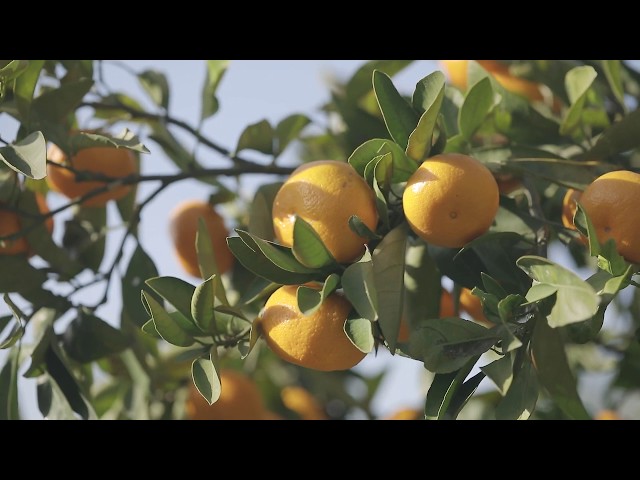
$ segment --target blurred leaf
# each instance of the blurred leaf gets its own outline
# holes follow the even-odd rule
[[[335,273],[331,273],[325,280],[320,290],[302,285],[298,287],[296,294],[297,302],[299,310],[305,315],[312,315],[320,306],[327,297],[336,290],[340,282],[340,276]]]
[[[324,244],[322,240],[310,224],[297,215],[294,222],[293,235],[293,245],[292,252],[296,259],[304,266],[314,269],[319,269],[324,267],[337,265],[337,262]]]
[[[77,81],[66,83],[55,89],[46,91],[32,101],[32,111],[36,111],[39,118],[55,123],[60,121],[77,108],[93,85],[93,81],[88,78],[83,78]]]
[[[157,301],[160,298],[145,284],[145,280],[149,278],[153,278],[158,276],[158,272],[153,261],[139,243],[131,256],[121,285],[123,308],[123,313],[126,313],[128,319],[134,323],[137,327],[141,327],[147,320],[149,315],[145,310],[143,302],[141,300],[141,292],[145,292],[147,296],[154,297]]]
[[[65,330],[62,336],[62,343],[69,357],[81,363],[88,363],[113,354],[121,352],[128,347],[131,341],[121,330],[117,329],[95,316],[87,313],[79,312],[77,317],[71,321]]]
[[[95,416],[95,414],[82,393],[79,384],[71,372],[71,370],[64,360],[55,343],[51,343],[46,351],[45,356],[46,369],[50,376],[52,381],[56,383],[64,397],[73,411],[79,415],[85,420]]]
[[[142,331],[147,334],[158,339],[163,339],[157,331],[154,323],[152,318],[145,323],[143,325],[141,328]]]
[[[392,354],[394,354],[402,316],[403,304],[405,256],[407,240],[407,228],[402,224],[387,234],[375,249],[372,255],[373,275],[377,298],[377,304],[378,324]]]
[[[443,123],[445,128],[446,136],[450,139],[456,136],[462,138],[459,134],[458,121],[459,111],[464,101],[464,95],[456,88],[446,85],[441,111]]]
[[[284,151],[291,141],[295,140],[299,136],[300,132],[312,121],[305,115],[299,114],[292,114],[279,122],[275,129],[275,137],[277,141],[274,151],[274,156],[279,156]]]
[[[530,362],[526,356],[522,366],[514,375],[514,378],[509,389],[496,408],[496,419],[501,420],[525,420],[529,418],[534,410],[538,399],[539,391],[537,376]]]
[[[46,177],[46,142],[42,132],[37,131],[30,134],[22,140],[10,145],[0,147],[0,159],[10,168],[31,178],[40,179]]]
[[[457,389],[452,398],[446,413],[447,417],[450,418],[456,419],[466,404],[472,397],[476,391],[479,385],[485,377],[484,372],[479,372],[467,380]]]
[[[424,361],[425,369],[435,373],[449,373],[459,369],[472,357],[486,352],[498,339],[495,333],[473,322],[454,317],[428,319],[420,322],[411,333],[409,345],[409,352],[413,358]]]
[[[12,350],[7,357],[5,363],[0,369],[0,420],[20,420],[17,374],[18,370],[18,350]]]
[[[258,340],[261,336],[261,330],[258,326],[254,320],[251,327],[249,341],[246,351],[242,352],[242,359],[246,358],[251,352],[255,346]]]
[[[0,81],[4,83],[19,77],[29,66],[30,60],[12,60],[0,69]]]
[[[22,255],[0,255],[0,272],[13,272],[13,275],[0,275],[0,293],[25,292],[41,286],[47,279],[46,273],[44,271],[37,269],[31,265],[26,257]]]
[[[485,373],[488,378],[496,385],[496,386],[503,397],[510,388],[513,378],[513,366],[515,355],[511,352],[510,352],[500,358],[487,365],[480,367],[480,370]]]
[[[37,83],[40,77],[40,73],[44,64],[44,60],[30,60],[27,68],[15,79],[14,90],[15,99],[22,123],[29,125],[31,105]]]
[[[71,151],[76,152],[83,149],[99,147],[106,148],[123,148],[140,153],[151,153],[136,135],[126,127],[120,134],[113,136],[104,133],[96,134],[98,133],[80,132],[70,137],[70,147]]]
[[[373,72],[373,85],[376,97],[386,125],[389,132],[394,141],[399,144],[402,149],[406,149],[411,132],[415,129],[418,121],[418,116],[414,110],[396,89],[390,77],[381,71],[377,70]]]
[[[190,316],[194,319],[196,323],[204,332],[212,334],[215,333],[215,315],[214,311],[215,303],[216,276],[214,274],[195,288],[191,301],[191,309]]]
[[[587,161],[565,160],[554,158],[517,158],[509,160],[509,166],[520,172],[523,176],[528,174],[548,181],[557,184],[572,188],[583,189],[589,184],[598,176],[614,169],[613,165],[604,164],[599,162]]]
[[[364,238],[368,241],[376,240],[380,240],[383,238],[381,236],[370,230],[368,226],[356,215],[352,215],[348,220],[348,224],[351,230],[358,235]]]
[[[440,72],[436,71],[421,80],[417,85],[413,97],[413,105],[416,110],[425,111],[420,118],[416,127],[409,137],[406,152],[409,157],[418,162],[422,162],[430,153],[433,134],[443,101],[446,80],[444,75]]]
[[[345,91],[347,99],[352,101],[356,101],[372,90],[372,76],[374,71],[378,70],[386,74],[391,77],[411,64],[414,60],[374,60],[366,63],[357,70],[347,83]]]
[[[411,327],[417,325],[420,320],[427,318],[437,318],[439,314],[442,291],[441,284],[441,275],[434,260],[430,255],[426,244],[421,240],[413,245],[408,245],[405,259],[404,286],[404,302],[405,308],[404,313],[405,319]]]
[[[428,390],[425,403],[425,418],[428,420],[436,420],[448,418],[446,414],[449,408],[450,403],[456,391],[468,375],[478,360],[479,356],[471,357],[463,366],[456,370],[448,373],[436,373]]]
[[[219,103],[215,94],[219,84],[223,77],[229,65],[229,60],[207,60],[207,68],[204,86],[202,92],[202,102],[201,121],[215,114],[219,108]]]
[[[189,171],[194,170],[200,167],[193,156],[169,130],[166,125],[159,122],[150,124],[152,132],[148,137],[158,144],[171,161],[182,171]]]
[[[76,420],[77,416],[57,384],[48,374],[44,374],[38,379],[37,390],[37,397],[38,407],[45,420]]]
[[[205,358],[198,358],[193,361],[191,369],[193,382],[197,389],[206,401],[211,405],[219,399],[221,392],[221,382],[214,360],[215,356],[213,353],[214,346],[211,353]]]
[[[297,285],[305,283],[315,278],[315,274],[310,272],[304,273],[298,273],[285,270],[274,263],[264,255],[256,243],[250,237],[246,238],[246,242],[239,237],[231,237],[227,239],[227,244],[234,255],[243,266],[256,275],[274,283],[284,285]]]
[[[144,89],[155,104],[167,110],[169,103],[169,97],[170,91],[168,82],[164,74],[155,70],[146,70],[138,75],[138,80]]]
[[[150,295],[143,291],[142,296],[148,307],[151,312],[155,327],[164,340],[174,345],[182,347],[188,347],[194,343],[194,339],[176,323],[161,305]]]
[[[517,260],[517,265],[524,271],[536,282],[549,285],[557,290],[557,299],[547,319],[550,327],[554,328],[588,319],[596,313],[599,305],[599,298],[591,285],[581,279],[573,272],[543,257],[529,256],[524,256]],[[529,300],[529,294],[526,299]]]
[[[469,139],[481,125],[493,107],[494,105],[494,94],[490,79],[486,78],[481,80],[472,86],[467,93],[458,115],[458,124],[459,130],[463,138]]]
[[[597,76],[596,70],[592,67],[587,65],[573,68],[565,75],[565,86],[571,105],[566,114],[560,127],[560,134],[565,135],[569,134],[579,125],[585,102],[587,98],[587,94]]]
[[[275,238],[272,215],[272,208],[274,199],[284,182],[278,182],[260,185],[254,195],[249,211],[248,231],[253,235],[270,241]]]
[[[246,127],[240,136],[236,149],[236,154],[245,149],[255,150],[270,155],[274,153],[273,146],[275,132],[269,122],[265,119]]]
[[[374,346],[374,339],[372,331],[372,324],[368,319],[350,316],[346,320],[344,326],[344,330],[351,343],[363,353],[368,353],[372,351]]]
[[[146,279],[145,282],[148,286],[165,299],[187,318],[191,317],[191,304],[192,298],[196,289],[193,285],[179,278],[167,276],[155,277]]]
[[[71,258],[76,259],[84,267],[89,268],[95,272],[99,271],[105,253],[107,229],[106,224],[107,219],[106,206],[85,208],[78,206],[72,208],[74,214],[72,219],[66,221],[62,243]]]
[[[536,322],[531,342],[531,353],[539,381],[547,390],[555,402],[570,418],[580,420],[589,420],[590,416],[583,405],[576,388],[576,380],[569,366],[560,332],[551,328],[544,320],[540,319]]]
[[[591,160],[608,158],[618,153],[627,151],[640,146],[640,137],[636,134],[640,129],[640,109],[637,109],[608,128],[596,138],[595,145],[587,152],[578,157]]]
[[[378,320],[378,314],[377,309],[378,303],[373,265],[372,261],[362,261],[352,264],[343,272],[341,279],[342,287],[347,298],[361,317],[366,319],[372,322]]]
[[[505,298],[508,294],[500,284],[494,279],[489,275],[481,271],[481,275],[484,288],[485,291],[496,296],[496,297],[500,299]]]
[[[208,229],[202,217],[198,218],[198,223],[195,242],[195,246],[199,268],[202,278],[208,278],[218,274],[218,269],[215,256],[213,249],[213,243]]]

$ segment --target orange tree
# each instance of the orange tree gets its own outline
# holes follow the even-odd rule
[[[218,111],[217,88],[230,63],[207,60],[200,119],[193,125],[170,114],[168,81],[160,70],[130,71],[155,105],[148,109],[126,92],[112,92],[102,73],[102,61],[0,60],[0,113],[16,120],[16,133],[0,132],[0,287],[8,314],[0,316],[0,418],[20,418],[19,375],[37,384],[37,405],[45,418],[188,418],[194,390],[207,405],[226,397],[222,371],[242,371],[258,387],[266,418],[307,418],[287,407],[286,389],[304,387],[321,418],[345,418],[357,410],[374,419],[370,404],[385,373],[367,378],[351,367],[381,349],[423,363],[430,379],[422,415],[427,419],[476,418],[592,418],[598,413],[587,407],[580,381],[596,369],[610,372],[604,403],[613,411],[640,388],[640,297],[637,280],[640,245],[640,110],[640,72],[624,61],[464,61],[453,75],[446,67],[415,80],[414,92],[399,92],[391,78],[411,61],[370,61],[333,89],[323,111],[334,120],[312,134],[306,114],[292,114],[274,125],[265,120],[246,127],[232,150],[203,134],[199,126]],[[186,180],[202,182],[211,189],[209,213],[217,204],[233,205],[234,217],[210,223],[197,214],[172,234],[181,240],[179,255],[196,259],[189,272],[202,280],[194,284],[178,277],[160,276],[137,232],[146,207],[169,185]],[[257,174],[261,181],[250,201],[242,198],[219,179]],[[174,174],[140,173],[139,164],[161,151],[176,165]],[[185,134],[220,158],[218,165],[207,165],[184,145]],[[51,238],[50,220],[64,211],[68,217],[60,243]],[[454,313],[440,314],[443,282],[453,286]],[[68,197],[62,206],[50,210],[40,208],[50,188]],[[280,165],[281,153],[292,144],[301,167]],[[101,318],[101,307],[120,300],[120,318]],[[110,228],[106,204],[115,203],[123,229]],[[479,303],[474,320],[460,317],[471,294]],[[118,237],[116,255],[106,262],[105,240]],[[88,301],[84,289],[100,286],[104,292],[97,302]],[[549,248],[566,253],[567,262],[554,262]],[[120,281],[122,298],[110,298],[110,286]],[[270,156],[270,162],[253,161],[250,150]],[[141,182],[156,185],[145,197],[138,193]],[[99,154],[119,151],[127,167],[117,167],[116,156]],[[569,207],[564,200],[569,190],[581,193]],[[398,339],[401,323],[410,331]],[[224,418],[224,408],[217,415],[198,418]]]

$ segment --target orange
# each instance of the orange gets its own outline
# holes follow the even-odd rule
[[[604,409],[604,410],[599,411],[594,418],[594,420],[622,420],[622,419],[618,414],[618,413],[612,410],[608,409]]]
[[[190,381],[189,394],[185,407],[188,418],[194,420],[256,420],[263,419],[266,415],[260,391],[252,379],[241,373],[233,370],[223,369],[220,373],[221,389],[220,396],[216,402],[211,405],[201,396],[194,384]]]
[[[333,256],[340,263],[351,262],[363,253],[366,239],[353,232],[347,222],[352,215],[357,215],[370,230],[375,231],[378,219],[374,192],[350,164],[341,161],[322,160],[306,163],[297,168],[285,182],[275,196],[272,210],[274,230],[280,244],[291,247],[293,243],[293,231],[296,215],[308,222],[314,229]]]
[[[282,389],[281,394],[281,398],[284,405],[289,409],[297,413],[302,420],[324,420],[328,418],[324,410],[310,392],[303,388],[298,386],[287,386]]]
[[[442,289],[439,314],[440,318],[455,316],[455,312],[453,300],[451,293],[444,289]],[[409,327],[408,322],[403,319],[400,325],[398,337],[398,342],[404,343],[409,341],[410,331]]]
[[[95,147],[80,150],[69,160],[64,152],[57,146],[52,144],[49,149],[47,155],[48,160],[56,164],[69,166],[80,172],[90,172],[114,178],[123,178],[138,172],[134,154],[130,150],[123,148]],[[70,199],[75,199],[96,189],[104,187],[109,182],[99,181],[76,181],[75,173],[63,167],[47,164],[47,182],[52,190],[60,193]],[[125,196],[131,189],[132,185],[121,185],[83,201],[83,205],[87,207],[96,207],[105,205],[109,200],[117,200]]]
[[[488,168],[472,157],[462,154],[451,153],[437,155],[424,161],[408,180],[403,196],[404,215],[412,230],[421,238],[434,245],[451,248],[459,248],[487,231],[492,224],[499,206],[499,191],[495,178]]]
[[[22,222],[18,213],[10,210],[0,210],[0,237],[12,235],[22,230]],[[26,236],[22,236],[12,241],[6,241],[4,246],[0,246],[0,255],[13,255],[25,253],[29,256],[34,255],[28,244]],[[45,214],[49,212],[44,195],[36,192],[35,197],[38,208],[41,214]],[[45,226],[51,235],[54,227],[53,217],[48,217],[45,221]]]
[[[180,264],[185,271],[195,277],[201,277],[195,244],[199,218],[203,219],[207,228],[211,241],[218,271],[221,275],[230,270],[234,261],[234,257],[228,247],[226,240],[228,232],[223,219],[211,204],[200,200],[188,200],[179,204],[171,211],[169,225],[175,253]]]
[[[408,408],[405,408],[398,410],[384,419],[387,420],[419,420],[424,418],[424,412],[420,410],[416,409]]]
[[[610,239],[615,240],[618,253],[631,263],[640,263],[640,210],[638,201],[640,197],[640,174],[625,170],[604,173],[592,182],[584,191],[581,196],[581,203],[595,228],[599,242],[604,243]]]
[[[270,296],[256,321],[259,328],[271,350],[282,359],[303,367],[323,371],[345,370],[353,367],[364,358],[365,354],[355,347],[344,331],[344,324],[353,306],[337,291],[328,296],[315,312],[306,316],[299,310],[296,298],[297,286],[288,285],[281,287]]]
[[[569,188],[563,198],[562,205],[562,214],[561,219],[564,226],[570,229],[576,230],[573,220],[577,207],[576,202],[580,200],[582,192],[574,189]]]
[[[461,288],[459,300],[460,309],[466,311],[471,316],[473,320],[489,328],[493,327],[494,323],[487,319],[484,313],[481,300],[478,296],[473,295],[470,289],[466,288]]]

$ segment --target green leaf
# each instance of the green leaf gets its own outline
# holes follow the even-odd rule
[[[152,132],[148,137],[159,145],[170,160],[182,171],[187,172],[201,168],[194,157],[169,130],[166,125],[159,122],[150,123]],[[215,185],[220,183],[215,179],[203,179],[199,179]]]
[[[262,185],[256,190],[249,211],[248,231],[253,235],[270,241],[275,238],[272,215],[273,202],[276,195],[282,186],[284,182],[276,182]]]
[[[140,244],[138,244],[131,257],[121,284],[122,297],[123,307],[123,314],[138,327],[141,327],[147,320],[149,316],[141,299],[141,292],[145,292],[147,296],[152,296],[158,300],[160,299],[145,283],[145,279],[158,277],[158,272],[153,261],[145,251]]]
[[[261,329],[257,325],[255,320],[251,327],[250,334],[249,343],[246,349],[246,351],[242,352],[242,359],[245,359],[251,352],[257,343],[258,340],[261,336]]]
[[[513,366],[515,355],[511,351],[509,353],[487,365],[480,367],[480,370],[495,384],[502,396],[504,396],[511,386],[513,379]]]
[[[456,391],[450,402],[449,407],[446,412],[447,418],[456,419],[464,407],[474,394],[485,376],[484,372],[478,372],[478,373],[464,382]]]
[[[0,272],[13,272],[13,275],[0,275],[0,293],[24,292],[32,290],[39,287],[47,280],[47,276],[45,272],[35,268],[31,265],[26,257],[22,255],[0,255]]]
[[[296,292],[297,303],[300,311],[305,315],[310,315],[314,313],[328,296],[336,290],[340,282],[340,276],[335,273],[331,273],[325,280],[320,290],[305,286],[299,286]]]
[[[414,60],[373,60],[366,63],[356,71],[354,75],[347,82],[345,90],[347,99],[355,102],[361,98],[372,90],[372,76],[374,71],[378,70],[390,76],[392,76],[401,71],[412,63]]]
[[[372,261],[362,261],[350,265],[344,272],[341,278],[342,287],[345,295],[360,316],[372,322],[378,319],[377,307],[378,303],[373,266]]]
[[[295,140],[299,136],[300,132],[312,121],[305,115],[299,114],[292,114],[279,122],[275,129],[275,138],[277,142],[274,148],[274,156],[279,156],[284,151],[291,141]]]
[[[489,78],[485,78],[473,85],[466,94],[464,101],[459,111],[458,122],[459,131],[464,139],[470,139],[475,132],[481,125],[495,104],[494,99],[494,92]]]
[[[17,108],[20,114],[21,121],[25,124],[29,126],[31,105],[36,86],[40,77],[40,73],[44,64],[44,60],[29,60],[29,66],[15,79],[14,90],[14,94]]]
[[[606,271],[614,276],[619,276],[628,270],[629,264],[618,252],[615,240],[611,238],[601,245],[600,253],[598,256],[598,261],[597,263],[599,268]]]
[[[289,271],[281,268],[265,256],[257,245],[248,237],[246,242],[239,237],[231,237],[227,239],[227,244],[234,255],[242,265],[255,275],[274,283],[284,285],[299,285],[307,282],[315,278],[315,274],[310,272],[306,273],[298,273]]]
[[[436,71],[421,80],[417,85],[413,97],[413,105],[416,110],[425,111],[421,116],[415,129],[409,136],[406,152],[409,157],[418,162],[425,160],[429,155],[431,148],[433,133],[443,102],[446,79],[441,72]]]
[[[141,328],[142,331],[147,334],[158,339],[162,338],[158,332],[157,332],[153,319],[149,319]]]
[[[391,180],[394,183],[405,182],[415,171],[419,165],[414,160],[410,159],[401,147],[396,143],[388,139],[374,138],[365,142],[354,150],[347,161],[361,176],[365,177],[365,170],[367,166],[375,157],[389,153],[392,155],[393,173]]]
[[[530,361],[526,357],[520,370],[515,373],[515,377],[509,389],[496,408],[496,419],[501,420],[527,420],[533,412],[538,399],[539,391],[537,376]]]
[[[72,207],[73,217],[65,222],[65,227],[62,242],[64,248],[72,258],[76,258],[82,267],[87,267],[95,272],[99,271],[105,253],[107,230],[106,224],[107,220],[106,206],[85,208],[80,206]]]
[[[46,91],[32,102],[32,110],[35,110],[40,118],[51,122],[56,123],[64,119],[67,115],[75,110],[89,92],[94,82],[88,78],[83,78],[79,80],[63,84],[58,88]]]
[[[221,392],[221,382],[214,360],[215,356],[212,351],[206,358],[198,358],[193,361],[191,369],[193,382],[199,392],[207,402],[211,405],[219,399]],[[215,345],[212,350],[216,348]]]
[[[600,300],[593,287],[569,270],[543,257],[531,256],[524,256],[517,260],[517,265],[535,281],[557,289],[557,299],[547,319],[550,326],[554,328],[582,321],[592,317],[597,312]]]
[[[193,344],[194,340],[188,333],[184,331],[166,311],[161,304],[156,301],[152,296],[143,291],[142,296],[150,311],[157,331],[165,341],[174,345],[182,347],[187,347]]]
[[[71,151],[76,152],[82,149],[99,147],[106,148],[124,148],[139,153],[150,153],[147,147],[141,142],[140,138],[126,127],[120,134],[114,136],[104,133],[96,134],[98,133],[80,132],[73,136],[69,139]]]
[[[76,420],[77,416],[69,404],[60,388],[55,381],[53,381],[49,375],[45,374],[38,379],[37,390],[37,399],[38,407],[45,420]]]
[[[67,365],[55,343],[51,343],[45,353],[45,358],[46,370],[58,387],[71,408],[75,412],[84,419],[88,419],[95,415],[86,399],[82,393],[78,382],[73,375],[69,366]]]
[[[300,263],[295,257],[291,249],[275,243],[266,241],[239,229],[235,229],[239,236],[246,244],[252,247],[255,245],[266,258],[279,268],[294,273],[315,273],[316,269],[310,268]]]
[[[508,294],[500,284],[492,277],[484,272],[481,272],[482,282],[483,282],[484,290],[500,299],[505,298]]]
[[[479,356],[474,356],[467,361],[462,367],[452,372],[446,373],[437,373],[434,377],[427,393],[425,404],[425,418],[428,420],[434,420],[445,419],[451,402],[457,390],[464,381],[478,360]]]
[[[405,255],[407,240],[407,229],[403,223],[387,234],[374,250],[372,257],[374,283],[377,294],[377,305],[378,323],[391,353],[394,354],[401,321],[403,306]]]
[[[168,82],[166,76],[161,72],[154,70],[146,70],[138,75],[138,79],[141,85],[155,104],[165,109],[168,109],[169,103],[169,95],[170,91]]]
[[[640,128],[640,109],[637,109],[608,128],[597,137],[596,136],[595,145],[587,152],[579,157],[590,160],[609,158],[619,153],[627,151],[640,146],[640,136],[636,135]]]
[[[579,126],[581,119],[588,92],[598,74],[592,66],[580,66],[574,68],[568,72],[565,77],[565,86],[571,105],[566,114],[560,127],[560,135],[566,135],[571,134],[575,128]]]
[[[448,373],[458,370],[471,358],[487,351],[498,340],[496,333],[470,321],[454,317],[423,320],[415,327],[410,336],[409,348],[410,356],[423,361],[426,369],[435,373]]]
[[[216,276],[214,275],[196,287],[191,300],[191,316],[203,331],[211,334],[215,333],[215,315],[214,311],[215,303]]]
[[[4,83],[19,77],[29,66],[30,60],[12,60],[0,69],[0,81]]]
[[[591,256],[599,256],[601,252],[601,247],[597,237],[597,233],[595,228],[589,218],[581,203],[577,200],[576,205],[576,211],[574,215],[573,221],[578,231],[588,238],[589,251]]]
[[[420,239],[417,243],[408,245],[405,260],[404,285],[405,289],[404,293],[405,319],[410,326],[416,326],[421,319],[439,317],[442,290],[441,285],[441,274],[434,260],[429,254],[427,245]]]
[[[344,326],[344,330],[351,343],[363,353],[368,353],[372,351],[374,346],[374,339],[372,329],[372,324],[368,319],[350,316],[346,320]]]
[[[165,299],[187,318],[191,317],[191,303],[196,287],[189,283],[179,278],[167,276],[155,277],[146,279],[145,282],[148,286]]]
[[[624,88],[621,76],[621,60],[600,60],[601,64],[610,87],[619,104],[625,108],[625,103],[624,94],[625,96]]]
[[[314,269],[319,269],[324,267],[337,265],[338,264],[324,244],[322,240],[310,224],[297,215],[294,222],[293,237],[293,245],[292,252],[296,259],[304,266]]]
[[[115,328],[94,315],[79,312],[78,316],[72,320],[65,330],[62,336],[62,343],[69,357],[81,363],[88,363],[113,354],[118,353],[124,350],[130,345],[131,341],[122,331]]]
[[[274,137],[275,133],[268,120],[265,119],[246,127],[240,136],[236,149],[236,154],[245,149],[252,149],[270,155],[274,153],[273,149]]]
[[[376,98],[384,119],[387,129],[394,140],[401,148],[406,149],[408,144],[410,134],[416,127],[418,120],[418,116],[411,106],[400,94],[396,89],[390,77],[381,71],[377,70],[373,72],[373,86]]]
[[[42,132],[37,131],[30,134],[18,142],[0,148],[0,158],[8,167],[33,179],[43,179],[46,175],[46,143]]]
[[[18,368],[18,350],[12,350],[6,359],[5,363],[0,370],[0,420],[20,420],[17,376]]]
[[[204,120],[215,114],[219,108],[219,102],[215,94],[219,84],[223,77],[229,65],[229,60],[207,60],[207,68],[205,82],[202,91],[202,103],[201,120]]]
[[[576,380],[569,366],[560,332],[551,328],[543,321],[537,321],[534,330],[531,342],[532,356],[539,381],[545,388],[559,407],[572,419],[589,420],[590,416],[583,405],[576,388]]]

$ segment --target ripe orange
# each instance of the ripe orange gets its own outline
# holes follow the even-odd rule
[[[577,207],[576,202],[580,200],[582,193],[578,190],[573,189],[569,188],[563,198],[562,205],[562,214],[561,219],[564,226],[570,229],[576,230],[573,220]]]
[[[308,390],[298,386],[287,386],[282,389],[281,394],[281,398],[283,403],[288,409],[293,411],[299,415],[302,420],[325,420],[328,418],[324,410],[318,402]]]
[[[525,97],[532,101],[544,101],[544,96],[541,91],[538,83],[522,78],[510,74],[507,66],[496,60],[476,60],[483,68],[493,75],[496,81],[506,89],[511,92]],[[467,87],[467,72],[468,60],[442,60],[441,65],[448,75],[450,83],[455,86],[464,91]],[[556,103],[554,100],[554,108],[559,107]]]
[[[272,210],[274,230],[278,241],[285,246],[293,246],[293,229],[296,216],[300,217],[311,225],[334,257],[340,263],[351,262],[364,252],[365,239],[354,233],[347,224],[351,215],[357,215],[369,229],[375,231],[378,219],[374,192],[350,164],[340,161],[322,160],[306,163],[297,168],[285,182],[275,196]]]
[[[344,332],[344,325],[352,306],[341,294],[335,292],[325,299],[321,306],[312,314],[305,316],[298,308],[296,296],[297,286],[289,285],[281,287],[273,293],[267,301],[257,320],[257,325],[271,350],[284,360],[303,367],[323,371],[345,370],[353,367],[364,358],[365,354],[355,347]]]
[[[594,418],[594,420],[622,420],[622,419],[616,411],[608,409],[604,409],[604,410],[599,411]]]
[[[195,277],[201,277],[195,244],[199,218],[203,218],[212,242],[212,246],[219,274],[222,274],[230,270],[235,259],[228,247],[226,240],[228,232],[223,219],[211,204],[198,200],[188,200],[179,204],[171,211],[169,225],[175,253],[181,266],[186,272]]]
[[[442,318],[448,317],[455,316],[455,311],[454,307],[453,298],[450,292],[444,289],[442,289],[440,305],[439,310],[439,317]],[[403,319],[401,322],[398,335],[398,342],[403,343],[408,342],[410,334],[410,329],[407,321]]]
[[[604,173],[592,182],[583,192],[580,201],[595,228],[599,242],[604,243],[610,239],[615,240],[618,253],[631,263],[640,263],[640,210],[638,202],[640,198],[640,174],[625,170]]]
[[[200,394],[194,384],[190,381],[189,394],[185,407],[188,418],[194,420],[257,420],[262,419],[266,416],[266,412],[260,391],[254,381],[246,375],[233,370],[224,369],[220,371],[221,391],[219,399],[211,406]]]
[[[450,153],[437,155],[426,160],[408,180],[403,196],[404,213],[411,228],[419,237],[432,244],[444,247],[455,248],[461,247],[487,231],[491,225],[499,207],[499,191],[495,178],[487,167],[472,157],[462,154]]]
[[[95,173],[114,178],[123,178],[138,172],[134,155],[130,150],[123,148],[95,147],[79,150],[71,159],[57,146],[52,144],[49,149],[47,155],[48,160],[56,164],[69,166],[78,171]],[[104,187],[108,182],[100,181],[76,181],[76,174],[65,168],[48,164],[47,169],[47,182],[51,189],[60,193],[71,200],[84,195],[98,188]],[[125,196],[132,189],[131,185],[121,185],[85,200],[82,204],[87,207],[96,207],[105,205],[109,200],[117,200]]]
[[[469,314],[473,320],[489,328],[493,327],[494,323],[487,319],[484,313],[480,298],[472,294],[470,289],[466,288],[462,288],[460,292],[459,302],[460,308]]]
[[[0,210],[0,237],[12,235],[23,229],[22,221],[18,213],[10,210]],[[28,244],[26,236],[22,236],[12,241],[6,241],[4,246],[0,246],[0,255],[13,255],[25,253],[29,256],[34,255]],[[45,214],[49,212],[45,197],[40,193],[36,193],[35,197],[40,213]],[[45,219],[45,226],[51,235],[54,227],[53,216]]]

